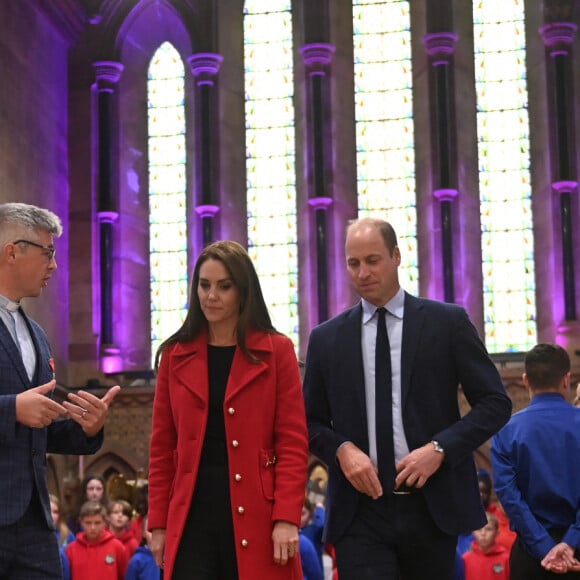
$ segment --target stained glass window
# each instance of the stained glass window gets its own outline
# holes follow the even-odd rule
[[[257,270],[267,304],[275,326],[290,337],[298,348],[299,327],[298,308],[298,274],[295,166],[295,141],[293,97],[294,91],[291,0],[246,0],[244,4],[244,40],[245,90],[248,250]]]
[[[184,87],[184,67],[180,55],[170,43],[165,42],[158,49],[150,62],[147,87],[148,101],[148,131],[149,193],[151,304],[151,345],[153,358],[160,343],[176,331],[184,320],[187,311],[188,289],[186,201],[186,165]]]
[[[536,343],[536,307],[530,173],[530,153],[526,59],[524,0],[481,0],[473,3],[475,74],[476,80],[480,203],[481,203],[483,291],[486,345],[491,352],[526,351]]]
[[[389,221],[397,233],[402,256],[400,275],[402,286],[412,294],[418,294],[418,272],[415,177],[414,133],[412,113],[412,84],[410,2],[401,0],[353,0],[356,139],[359,217],[380,217]]]

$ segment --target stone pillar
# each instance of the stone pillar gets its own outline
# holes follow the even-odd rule
[[[540,28],[540,33],[550,58],[548,65],[548,79],[552,105],[551,123],[552,143],[552,190],[559,198],[562,263],[563,296],[565,319],[558,326],[558,340],[563,346],[567,346],[571,335],[577,335],[580,328],[577,318],[577,311],[575,281],[572,204],[578,188],[574,130],[574,109],[571,49],[577,28],[573,22],[550,22]]]
[[[306,114],[307,122],[306,161],[309,205],[315,213],[317,301],[318,323],[323,322],[329,318],[328,234],[327,213],[333,202],[328,185],[332,180],[332,162],[329,94],[329,70],[335,48],[332,44],[318,42],[303,45],[300,50],[304,61],[306,76]]]
[[[120,370],[121,364],[118,348],[115,344],[113,318],[113,243],[114,225],[118,218],[118,191],[116,159],[116,145],[114,137],[116,124],[114,116],[114,101],[115,91],[123,71],[123,64],[106,60],[93,63],[96,79],[97,101],[97,144],[96,175],[97,216],[99,229],[100,315],[100,353],[102,372],[109,373]]]
[[[452,59],[459,36],[451,31],[425,34],[423,41],[433,69],[433,84],[430,88],[435,105],[433,109],[435,118],[433,123],[435,131],[434,148],[435,155],[433,187],[433,196],[438,200],[440,207],[442,253],[441,260],[443,279],[443,297],[446,302],[455,302],[452,216],[452,204],[458,193],[456,182],[456,170],[453,153],[457,147],[452,129],[455,125],[454,111],[451,105]]]
[[[218,193],[219,189],[219,173],[218,142],[219,132],[217,99],[215,84],[224,56],[214,53],[198,53],[190,56],[188,62],[195,79],[195,149],[194,153],[195,161],[195,210],[202,222],[202,242],[204,246],[214,241],[215,219],[219,209]]]

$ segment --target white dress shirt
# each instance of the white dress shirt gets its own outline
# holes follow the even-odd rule
[[[402,287],[393,298],[383,306],[387,309],[386,321],[390,347],[392,382],[392,414],[394,449],[396,463],[403,459],[409,452],[403,426],[401,398],[401,362],[404,307],[404,292]],[[369,455],[374,463],[377,464],[376,423],[375,406],[375,350],[377,326],[377,307],[361,298],[363,312],[362,317],[362,346],[369,447]]]
[[[13,339],[21,354],[24,365],[29,379],[32,380],[36,366],[36,354],[29,330],[24,318],[20,311],[20,304],[0,295],[0,316],[8,329]]]

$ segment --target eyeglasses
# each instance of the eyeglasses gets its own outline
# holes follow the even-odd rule
[[[55,255],[56,249],[54,246],[47,246],[34,242],[27,240],[22,239],[12,242],[14,244],[24,243],[41,249],[45,251],[46,258],[48,256],[49,261],[53,259]]]

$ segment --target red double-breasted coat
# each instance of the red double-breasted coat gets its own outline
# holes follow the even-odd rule
[[[304,501],[308,458],[308,441],[301,381],[293,344],[286,336],[261,332],[251,332],[248,337],[248,348],[261,362],[253,363],[236,347],[224,400],[224,414],[228,454],[231,502],[239,580],[302,580],[300,561],[297,556],[285,566],[275,565],[273,558],[272,527],[276,520],[289,521],[299,526],[301,510]],[[191,342],[175,344],[165,350],[160,363],[154,405],[149,477],[149,529],[166,529],[165,574],[170,579],[194,491],[206,430],[209,397],[207,337],[204,333]]]

